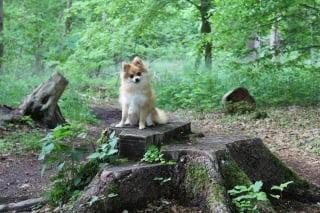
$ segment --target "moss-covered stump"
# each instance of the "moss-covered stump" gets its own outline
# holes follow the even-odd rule
[[[70,212],[121,212],[125,210],[132,211],[143,208],[150,202],[161,198],[177,200],[183,206],[198,206],[202,212],[232,212],[236,211],[227,192],[238,184],[248,186],[259,180],[263,181],[263,192],[276,194],[270,191],[271,186],[280,184],[289,181],[295,181],[283,192],[282,199],[292,199],[307,202],[319,202],[320,195],[319,188],[308,183],[288,168],[264,146],[261,140],[256,138],[238,137],[216,138],[200,138],[188,140],[188,143],[162,146],[161,150],[164,154],[166,159],[174,160],[176,165],[145,164],[139,163],[108,167],[98,174],[76,202]],[[260,212],[274,212],[270,201],[256,202]],[[163,182],[158,180],[169,180]]]

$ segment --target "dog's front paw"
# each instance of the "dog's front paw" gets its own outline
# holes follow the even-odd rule
[[[120,128],[118,127],[123,127],[125,125],[122,123],[120,123],[114,126],[116,127]]]
[[[145,125],[139,125],[139,128],[140,130],[145,129]]]

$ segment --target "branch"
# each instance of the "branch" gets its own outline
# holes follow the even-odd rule
[[[192,1],[190,0],[185,0],[188,2],[193,5],[199,10],[201,10],[201,7]]]
[[[320,9],[316,7],[314,7],[304,3],[301,3],[300,5],[308,9],[317,10],[315,11],[320,11]]]

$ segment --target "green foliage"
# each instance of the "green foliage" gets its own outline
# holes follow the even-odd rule
[[[237,208],[240,212],[259,212],[259,210],[257,204],[260,201],[266,201],[268,200],[266,195],[265,192],[262,192],[261,189],[263,185],[262,181],[256,181],[256,182],[248,187],[243,185],[237,185],[232,189],[227,191],[232,197],[232,202]],[[288,187],[289,184],[293,183],[293,181],[288,181],[277,186],[273,186],[272,185],[271,190],[276,190],[280,191],[280,195],[278,195],[270,194],[270,196],[276,199],[282,199],[282,193],[284,189]]]
[[[87,202],[88,205],[91,206],[98,201],[106,199],[106,196],[102,195],[100,196],[92,196],[90,200],[90,201]]]
[[[37,129],[26,132],[13,132],[4,136],[4,137],[0,138],[0,153],[8,153],[21,154],[27,151],[33,151],[37,150],[41,148],[40,135]]]
[[[165,0],[151,1],[143,0],[138,4],[133,1],[112,1],[98,0],[76,1],[67,9],[65,1],[40,1],[30,0],[24,4],[14,1],[7,1],[4,7],[4,31],[1,39],[5,46],[0,82],[1,91],[0,98],[6,105],[17,106],[23,97],[51,73],[57,69],[65,75],[70,83],[59,103],[64,115],[73,122],[97,123],[88,106],[88,104],[100,102],[118,97],[119,77],[118,73],[121,61],[131,60],[134,55],[139,55],[150,62],[150,69],[155,78],[154,85],[157,92],[159,106],[172,110],[179,108],[207,111],[219,108],[221,97],[228,91],[239,86],[247,87],[260,106],[303,104],[311,104],[319,101],[320,80],[319,63],[320,52],[319,48],[320,16],[318,12],[320,5],[318,1],[306,2],[301,0],[289,1],[257,1],[245,0],[240,2],[234,0],[214,1],[208,12],[213,31],[207,35],[199,35],[200,21],[200,12],[193,4],[200,5],[201,0],[189,1],[173,1]],[[201,55],[199,50],[205,41],[212,41],[214,48],[212,57],[214,65],[212,70],[195,69],[194,64]],[[276,48],[276,57],[270,50],[270,30],[276,23],[280,37],[280,43]],[[247,43],[254,40],[259,41],[259,46],[251,50],[245,48]],[[72,21],[72,31],[65,32],[65,20],[70,17]],[[168,66],[154,66],[158,61],[172,63]],[[249,57],[254,51],[256,59]],[[181,65],[175,66],[176,61]]]
[[[280,184],[281,185],[276,186],[272,186],[271,189],[272,190],[276,190],[280,191],[280,195],[278,195],[270,194],[270,196],[276,199],[282,199],[282,193],[284,189],[288,187],[289,184],[293,183],[293,181],[288,181],[288,182]]]
[[[106,139],[108,131],[106,128],[106,130],[102,132],[102,134],[100,138],[97,142],[98,148],[97,146],[96,151],[88,156],[87,155],[87,159],[94,159],[98,162],[104,162],[99,164],[99,168],[104,168],[107,164],[107,162],[114,162],[116,158],[114,155],[114,154],[118,153],[118,149],[116,149],[117,145],[118,138],[115,136],[115,132],[113,132],[108,136],[108,140],[107,137]]]
[[[47,194],[48,200],[50,204],[56,205],[65,202],[70,196],[72,197],[74,191],[84,184],[81,176],[80,175],[80,162],[81,158],[85,152],[85,148],[77,147],[76,144],[76,138],[82,138],[82,139],[86,137],[86,132],[81,128],[77,126],[73,125],[66,125],[62,126],[59,126],[52,130],[46,137],[42,139],[42,149],[39,155],[38,159],[43,161],[43,167],[41,173],[42,177],[46,170],[48,165],[56,165],[56,174],[49,179],[55,183],[53,187]]]
[[[165,160],[162,153],[160,151],[155,145],[150,145],[152,146],[149,146],[142,159],[140,160],[147,163],[155,163],[159,162],[161,163],[165,163]]]
[[[98,148],[91,154],[87,157],[89,161],[85,163],[80,163],[83,159],[86,149],[78,146],[76,142],[80,138],[84,139],[87,133],[81,128],[75,125],[67,125],[63,126],[59,126],[42,139],[43,144],[41,152],[38,159],[43,161],[43,168],[40,175],[43,175],[48,165],[56,165],[56,174],[49,179],[54,183],[53,187],[50,190],[46,192],[47,198],[51,205],[58,205],[67,202],[68,200],[73,201],[81,194],[81,190],[87,185],[88,185],[97,172],[107,164],[113,162],[115,159],[114,154],[118,152],[116,148],[117,139],[113,133],[108,137],[105,130],[97,141]]]
[[[265,193],[261,191],[262,185],[263,185],[262,181],[256,181],[256,182],[248,187],[241,185],[237,185],[232,189],[227,192],[233,197],[232,201],[240,212],[260,212],[258,211],[257,202],[260,201],[267,201],[267,197]]]

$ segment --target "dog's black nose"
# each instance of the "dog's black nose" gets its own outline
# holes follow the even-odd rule
[[[135,81],[137,84],[140,80],[141,79],[135,79]]]

